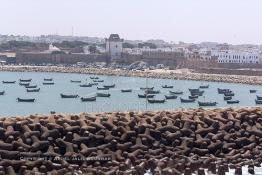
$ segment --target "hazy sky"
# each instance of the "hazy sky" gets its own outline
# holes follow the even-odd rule
[[[71,35],[73,25],[74,29],[74,35],[106,37],[111,33],[118,33],[125,39],[140,39],[144,40],[151,39],[163,39],[169,41],[199,42],[206,41],[228,42],[233,44],[250,43],[262,44],[262,0],[0,0],[0,34],[29,35],[54,34],[65,35]]]

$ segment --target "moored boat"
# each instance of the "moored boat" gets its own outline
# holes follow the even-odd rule
[[[195,99],[185,99],[180,97],[181,104],[182,103],[190,103],[195,102]]]
[[[189,99],[197,99],[198,97],[198,95],[191,95],[190,94]]]
[[[40,90],[40,88],[36,89],[27,89],[26,88],[27,92],[39,92]]]
[[[81,101],[84,102],[92,101],[96,101],[96,97],[95,96],[93,97],[81,97]]]
[[[154,99],[150,98],[148,99],[147,99],[149,103],[164,103],[165,101],[165,99]]]
[[[112,94],[106,93],[97,93],[97,97],[110,97],[111,95]]]
[[[145,90],[145,93],[148,94],[159,94],[161,92],[158,90]]]
[[[32,79],[19,79],[20,82],[31,82]]]
[[[35,98],[27,98],[29,99],[21,98],[17,98],[17,101],[20,102],[34,102],[35,100]]]
[[[71,83],[81,83],[81,80],[70,80]]]
[[[109,88],[107,87],[97,87],[97,90],[109,90]]]
[[[224,96],[224,100],[232,100],[232,96]]]
[[[193,89],[191,88],[187,89],[191,92],[199,92],[200,91],[199,88]]]
[[[27,85],[29,86],[25,86],[25,88],[30,88],[28,89],[33,88],[37,88],[37,85]]]
[[[249,90],[251,94],[252,93],[256,93],[258,91],[256,90]]]
[[[179,95],[183,94],[183,91],[169,91],[170,94],[174,94]]]
[[[202,96],[205,91],[204,90],[202,91],[197,91],[199,92],[195,91],[190,91],[191,96]]]
[[[173,88],[175,86],[169,85],[163,85],[162,88]]]
[[[52,82],[43,82],[43,85],[54,85],[56,83]]]
[[[60,94],[61,98],[78,98],[80,96],[76,95],[72,95]]]
[[[99,77],[90,77],[90,79],[99,79]]]
[[[239,100],[227,100],[227,104],[236,104],[240,102]]]
[[[115,84],[111,84],[113,85],[103,85],[103,87],[108,88],[114,88],[115,86]]]
[[[209,88],[209,85],[200,85],[199,88],[204,89]]]
[[[2,81],[3,84],[15,84],[17,82],[15,81]]]
[[[224,96],[232,96],[236,95],[232,92],[227,92],[229,93],[224,93]]]
[[[97,83],[88,83],[93,86],[97,86],[99,84]]]
[[[94,78],[93,82],[104,82],[104,80],[95,80]]]
[[[138,94],[138,97],[141,98],[152,98],[156,95],[150,94]]]
[[[5,93],[5,91],[0,91],[0,95],[4,95]]]
[[[78,86],[83,87],[92,87],[92,84],[88,83],[90,84],[81,84]]]
[[[153,90],[155,88],[153,87],[140,87],[140,90]]]
[[[229,93],[233,92],[229,89],[225,89],[217,88],[219,94]]]
[[[122,93],[127,92],[132,92],[132,89],[121,89],[121,92],[124,92]]]
[[[255,103],[258,104],[262,104],[262,100],[257,100],[256,98]]]
[[[165,98],[168,99],[177,99],[177,96],[175,95],[165,95]]]
[[[198,101],[199,106],[216,106],[217,104],[217,102],[202,102]]]
[[[31,84],[29,83],[24,83],[20,82],[19,85],[22,86],[29,86]]]
[[[53,81],[53,78],[44,78],[44,81]]]
[[[258,96],[257,94],[256,98],[257,96],[257,100],[262,100],[262,96]]]

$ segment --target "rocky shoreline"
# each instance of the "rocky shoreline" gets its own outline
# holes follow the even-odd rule
[[[241,166],[247,165],[249,173],[255,174],[254,168],[262,165],[262,108],[247,108],[231,109],[184,109],[173,111],[143,112],[123,112],[88,114],[84,113],[77,115],[60,115],[56,114],[47,116],[39,115],[33,115],[26,117],[0,118],[0,156],[0,174],[7,174],[11,175],[20,174],[78,174],[101,175],[143,175],[147,169],[153,174],[176,175],[184,174],[189,175],[195,172],[200,175],[204,175],[206,169],[215,174],[224,175],[230,168],[235,169],[236,174],[242,174]]]
[[[68,67],[46,66],[1,66],[0,71],[21,72],[46,72],[69,73],[89,74],[104,75],[114,76],[139,77],[146,77],[150,78],[169,79],[190,80],[203,81],[220,82],[233,83],[237,83],[255,85],[262,85],[262,77],[258,76],[231,75],[221,74],[211,74],[189,73],[180,73],[169,71],[156,72],[154,71],[134,71],[120,70],[116,70],[105,68],[101,69],[93,68],[82,68]]]

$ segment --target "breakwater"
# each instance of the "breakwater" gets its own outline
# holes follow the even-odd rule
[[[84,68],[68,67],[46,66],[1,66],[0,71],[23,72],[53,72],[68,73],[91,74],[101,75],[118,76],[124,76],[129,77],[133,76],[138,77],[143,77],[163,79],[173,79],[188,80],[205,81],[222,82],[233,83],[237,83],[257,85],[262,85],[262,76],[250,76],[238,75],[218,74],[214,74],[192,73],[176,73],[171,71],[167,71],[163,70],[162,72],[148,71],[135,71],[119,70],[104,68],[100,69],[94,68]]]
[[[211,173],[223,175],[230,168],[235,170],[236,174],[242,174],[242,166],[247,165],[249,173],[254,174],[254,167],[262,165],[262,121],[261,116],[262,108],[248,108],[230,109],[183,109],[175,111],[142,112],[88,113],[84,113],[77,115],[51,115],[47,116],[33,115],[26,117],[0,118],[0,152],[1,156],[0,165],[0,174],[31,174],[42,173],[65,174],[69,172],[81,173],[93,175],[111,175],[116,174],[131,175],[144,174],[146,170],[150,170],[153,174],[170,174],[174,175],[184,173],[188,175],[194,172],[198,174],[205,174],[203,169],[208,169]]]

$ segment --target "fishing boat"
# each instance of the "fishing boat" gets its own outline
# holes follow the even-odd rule
[[[202,96],[205,91],[197,91],[199,92],[195,91],[192,91],[190,92],[191,96]]]
[[[76,95],[70,95],[60,94],[61,98],[78,98],[80,96]]]
[[[27,89],[26,88],[27,92],[39,92],[40,90],[40,88],[36,89]]]
[[[106,93],[97,93],[97,97],[110,97],[111,95],[112,94]]]
[[[111,84],[113,85],[105,85],[102,87],[109,88],[114,88],[115,86],[115,84]]]
[[[195,99],[185,99],[180,97],[181,104],[182,103],[190,103],[195,102]]]
[[[148,94],[159,94],[161,92],[158,90],[146,90],[145,93]]]
[[[224,100],[232,100],[232,96],[224,96]]]
[[[256,98],[257,96],[257,100],[262,100],[262,96],[258,96],[257,94]]]
[[[17,97],[17,101],[20,102],[34,102],[35,100],[35,98],[28,99],[18,98]]]
[[[229,93],[224,93],[224,96],[232,96],[236,95],[232,92],[227,92]]]
[[[27,85],[29,86],[24,86],[27,88],[37,88],[37,85]]]
[[[173,88],[175,86],[169,85],[163,85],[162,88]]]
[[[204,89],[210,88],[209,87],[209,85],[200,85],[199,88]]]
[[[71,83],[81,83],[81,81],[79,80],[70,80]]]
[[[251,94],[252,93],[256,93],[258,91],[256,90],[249,90]]]
[[[4,95],[5,93],[5,91],[1,91],[0,94],[0,95]]]
[[[217,102],[202,102],[198,101],[199,106],[216,106],[217,104]]]
[[[149,103],[164,103],[165,101],[165,99],[149,99],[151,98],[147,99]]]
[[[152,98],[156,95],[150,94],[138,94],[138,97],[141,98]]]
[[[177,99],[177,96],[175,95],[165,95],[165,98],[168,99]]]
[[[44,78],[44,81],[53,81],[53,78]]]
[[[229,100],[228,99],[227,104],[236,104],[240,102],[239,100]]]
[[[81,101],[84,102],[92,101],[96,101],[96,96],[92,97],[81,97]]]
[[[54,85],[54,82],[43,82],[43,85]]]
[[[20,81],[19,85],[22,86],[29,86],[30,83],[21,83]]]
[[[183,91],[169,91],[170,94],[180,95],[183,94]]]
[[[217,88],[219,94],[229,93],[233,92],[229,89],[225,89]]]
[[[258,104],[262,104],[262,100],[257,100],[256,98],[255,103]]]
[[[109,88],[107,87],[97,87],[97,90],[109,90]]]
[[[153,90],[155,88],[153,87],[140,87],[140,90]]]
[[[125,93],[126,92],[132,92],[132,89],[121,89],[121,92]]]
[[[12,84],[16,83],[16,81],[2,81],[3,84]]]
[[[31,82],[32,79],[19,79],[20,82]]]
[[[99,84],[97,83],[88,83],[93,86],[97,86]]]
[[[82,84],[78,85],[81,87],[92,87],[92,84]]]
[[[99,77],[90,77],[90,79],[99,79]]]
[[[190,95],[189,98],[190,99],[196,99],[200,96],[196,95],[192,95],[194,96]]]
[[[93,82],[104,82],[104,80],[95,80],[94,78]]]
[[[191,92],[199,92],[200,91],[199,88],[193,89],[191,88],[187,89]]]

